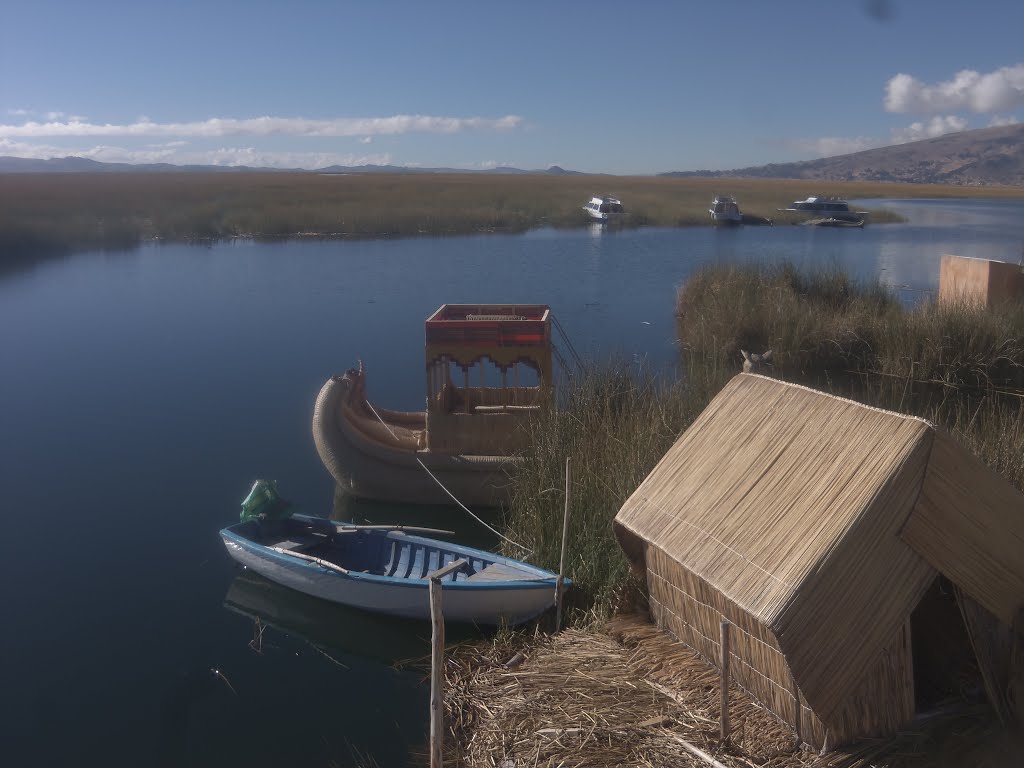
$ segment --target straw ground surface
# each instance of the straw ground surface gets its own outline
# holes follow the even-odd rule
[[[730,768],[868,768],[917,768],[960,765],[1004,765],[1018,745],[995,739],[985,711],[966,711],[921,722],[896,739],[862,743],[854,749],[822,756],[797,748],[791,731],[734,686],[728,694],[733,733],[726,744],[719,744],[719,678],[716,671],[685,646],[670,639],[641,614],[620,616],[599,632],[568,630],[556,636],[508,636],[490,646],[460,646],[449,656],[446,669],[446,764],[456,766],[537,766],[573,768],[615,766],[707,766],[680,743],[685,740]],[[521,665],[505,667],[518,651],[526,656]]]

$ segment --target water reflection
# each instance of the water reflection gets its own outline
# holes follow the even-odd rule
[[[362,660],[371,660],[390,666],[397,662],[425,657],[430,651],[430,627],[428,623],[383,616],[324,601],[284,587],[247,570],[240,573],[232,582],[223,602],[225,608],[254,622],[253,639],[249,644],[254,651],[269,652],[273,647],[272,639],[265,633],[267,628],[298,638],[320,653],[329,662],[346,667],[360,664]],[[452,625],[445,633],[450,643],[473,635],[473,630]],[[453,634],[461,630],[461,637]]]

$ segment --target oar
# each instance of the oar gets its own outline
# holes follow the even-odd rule
[[[424,527],[420,527],[400,525],[366,525],[344,524],[335,524],[337,532],[345,532],[363,530],[386,530],[391,531],[427,533],[446,535],[455,535],[455,531]]]
[[[287,555],[293,557],[312,562],[324,568],[336,571],[346,575],[350,574],[348,570],[336,564],[326,560],[284,548],[276,547],[270,547],[271,550],[283,555]]]

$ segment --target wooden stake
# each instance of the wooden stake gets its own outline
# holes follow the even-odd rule
[[[559,571],[556,583],[556,592],[555,596],[556,606],[556,615],[555,632],[560,631],[561,627],[564,574],[566,564],[571,498],[571,457],[566,457],[565,484],[565,501]]]
[[[802,743],[801,720],[802,715],[799,689],[794,676],[790,670],[790,675],[792,691],[795,701],[795,713],[794,724],[796,739],[797,747]]]
[[[442,768],[443,741],[444,669],[444,625],[442,605],[442,586],[439,578],[431,578],[429,584],[429,594],[432,626],[431,647],[430,731],[430,768]]]
[[[723,617],[720,625],[721,661],[720,659],[721,677],[720,731],[720,738],[723,743],[728,739],[730,733],[729,710],[729,668],[730,664],[729,621]]]

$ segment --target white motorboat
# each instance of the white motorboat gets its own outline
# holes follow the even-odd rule
[[[592,219],[602,222],[606,222],[620,217],[626,213],[620,200],[613,197],[594,197],[582,207]]]
[[[851,211],[848,202],[836,196],[822,196],[811,196],[804,200],[793,202],[789,208],[778,209],[782,211],[802,213],[813,217],[828,218],[840,220],[852,220],[857,219],[862,220],[870,213],[866,211]]]
[[[714,198],[711,208],[709,210],[713,223],[717,225],[734,226],[743,223],[743,216],[735,199],[730,196],[719,195]]]

